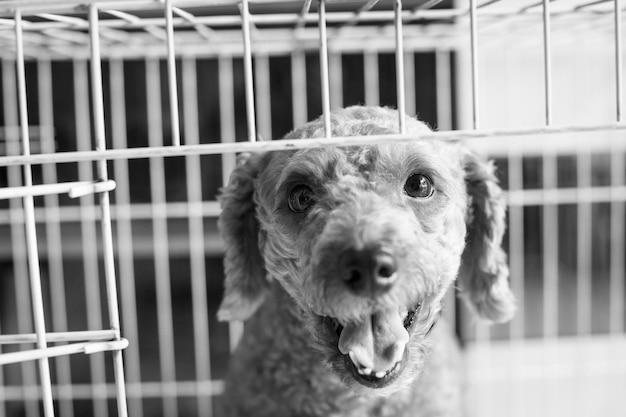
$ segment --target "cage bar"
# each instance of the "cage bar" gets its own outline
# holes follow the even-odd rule
[[[626,253],[626,235],[625,225],[626,219],[626,206],[623,198],[619,199],[620,195],[616,191],[611,194],[610,217],[610,264],[609,268],[610,280],[610,299],[609,328],[612,335],[622,335],[626,330],[624,320],[625,302],[624,298],[625,284],[625,275],[624,258],[623,254]],[[626,172],[626,165],[624,159],[626,156],[623,152],[616,151],[611,153],[611,171],[610,175],[612,187],[624,186],[624,172]]]
[[[6,199],[30,196],[30,197],[39,196],[47,196],[67,193],[70,197],[74,198],[93,193],[109,191],[115,189],[115,182],[110,180],[105,182],[87,181],[79,181],[64,183],[56,183],[16,187],[6,188],[0,189],[0,199]]]
[[[436,73],[437,93],[436,97],[437,103],[437,118],[438,130],[451,130],[453,125],[452,120],[452,85],[451,62],[450,52],[446,50],[436,50]]]
[[[329,58],[329,96],[331,108],[338,108],[343,106],[343,83],[342,76],[343,68],[342,61],[342,56],[340,52],[330,53]]]
[[[127,360],[125,366],[127,378],[130,384],[140,383],[141,377],[136,295],[135,288],[135,276],[133,262],[134,249],[132,240],[133,232],[131,218],[129,180],[129,164],[127,160],[118,160],[113,167],[115,177],[119,183],[116,192],[116,207],[117,257],[119,272],[121,305],[123,313],[122,323],[126,337],[132,342],[126,352]],[[124,96],[124,63],[119,59],[114,59],[109,62],[110,76],[111,114],[111,132],[113,147],[123,149],[127,148],[126,122],[126,106]],[[129,415],[140,417],[144,416],[142,401],[131,395],[128,400],[128,409]]]
[[[33,196],[23,196],[23,204],[25,220],[27,253],[29,272],[34,323],[37,336],[37,347],[44,350],[47,348],[46,329],[37,242],[36,224],[34,210],[34,201]],[[26,89],[22,19],[21,12],[18,8],[15,13],[15,35],[17,55],[16,61],[17,67],[17,81],[19,116],[20,122],[23,155],[27,157],[30,153],[30,140],[28,126],[28,119]],[[46,417],[54,417],[54,409],[52,395],[50,367],[47,358],[40,358],[38,362],[41,387],[43,395],[43,406]],[[30,164],[25,164],[23,169],[24,183],[27,187],[32,186],[32,173]]]
[[[46,360],[50,358],[80,353],[88,354],[99,353],[107,351],[118,351],[125,348],[129,343],[125,338],[119,340],[100,342],[88,342],[41,348],[38,349],[6,353],[0,356],[0,365],[17,363],[34,360]],[[94,399],[105,400],[107,397],[105,393],[99,392],[100,396]],[[52,386],[50,386],[49,394],[52,396]],[[45,390],[42,390],[45,399]]]
[[[591,253],[588,249],[588,243],[592,241],[592,207],[591,202],[584,201],[578,204],[577,209],[577,321],[576,326],[577,332],[577,336],[588,336],[591,332],[591,325],[592,303],[591,293],[592,289],[591,283],[592,265]],[[587,196],[592,193],[591,186],[591,154],[580,150],[577,156],[577,185],[580,194]]]
[[[243,36],[244,56],[244,74],[246,94],[246,104],[248,135],[248,140],[251,142],[255,142],[257,137],[256,130],[254,99],[253,68],[252,67],[252,52],[250,28],[250,16],[248,0],[242,0],[240,5],[241,15],[241,24]]]
[[[266,54],[262,53],[255,56],[255,92],[254,96],[256,99],[256,111],[257,129],[259,137],[263,140],[269,140],[273,139],[271,117],[271,96],[270,73],[270,57]]]
[[[81,341],[103,341],[111,339],[115,337],[115,332],[112,330],[97,330],[95,331],[71,331],[50,332],[46,334],[47,341],[50,343],[70,342]],[[26,333],[24,334],[4,334],[0,335],[0,345],[9,344],[33,344],[37,342],[37,333]]]
[[[470,8],[469,12],[470,16],[470,43],[471,65],[471,84],[472,106],[472,125],[475,130],[479,128],[479,119],[480,113],[479,104],[479,87],[478,52],[478,32],[477,11],[476,0],[470,0]]]
[[[182,156],[193,154],[207,155],[216,154],[227,154],[243,152],[259,152],[313,148],[332,145],[341,146],[349,146],[373,144],[383,138],[387,141],[400,143],[414,140],[415,136],[403,134],[390,134],[358,137],[333,137],[330,141],[327,139],[306,139],[237,143],[205,143],[198,145],[182,145],[178,147],[143,147],[127,149],[114,149],[90,151],[71,151],[53,154],[34,154],[27,158],[22,155],[0,157],[0,166],[9,166],[22,165],[27,161],[32,164],[77,162],[104,159],[108,160]],[[459,130],[443,132],[431,132],[420,136],[425,139],[460,141],[471,141],[473,150],[488,152],[492,156],[505,155],[510,151],[520,152],[529,155],[539,155],[547,148],[555,152],[564,152],[571,151],[573,140],[564,138],[566,134],[570,136],[592,132],[620,132],[626,130],[626,123],[608,123],[591,125],[572,125],[524,128],[484,130]],[[611,142],[605,137],[599,137],[594,141],[575,140],[576,148],[587,151],[605,149]],[[515,138],[524,137],[525,141],[503,141],[502,138]],[[621,150],[625,148],[626,144],[617,141],[615,149]],[[547,145],[544,135],[554,135]]]
[[[399,132],[404,134],[406,130],[405,121],[406,108],[405,99],[404,51],[403,36],[402,9],[402,0],[394,0],[394,13],[395,17],[394,22],[396,47],[395,51],[396,67],[396,80],[397,102],[397,107],[399,115]]]
[[[237,148],[236,140],[234,91],[233,68],[233,58],[228,56],[222,56],[218,58],[219,101],[220,103],[220,135],[222,143],[228,143]],[[235,158],[232,155],[222,154],[222,174],[223,184],[227,186],[230,175],[236,164]]]
[[[53,194],[45,197],[44,202],[46,209],[45,223],[46,227],[47,256],[50,284],[52,319],[52,328],[57,332],[67,332],[68,328],[67,307],[65,293],[65,283],[63,262],[62,239],[59,211],[59,200],[57,195]],[[40,126],[53,126],[53,87],[51,62],[47,59],[39,59],[37,63],[38,97]],[[71,370],[69,358],[63,356],[56,359],[56,382],[59,391],[65,393],[61,397],[71,394]],[[48,133],[48,129],[44,129],[41,135],[41,152],[46,153],[53,153],[55,149],[54,136]],[[59,415],[70,417],[74,416],[73,402],[65,398],[58,398]],[[55,165],[46,164],[42,166],[43,176],[51,183],[56,183],[58,179]],[[47,334],[47,340],[52,342],[52,334]]]
[[[552,123],[552,69],[551,58],[552,54],[551,45],[551,23],[550,0],[543,0],[543,42],[544,64],[544,83],[545,105],[545,124],[549,127]]]
[[[417,99],[416,95],[415,62],[415,54],[413,51],[404,52],[404,69],[405,91],[404,90],[405,97],[405,113],[410,116],[416,116],[416,107]]]
[[[173,19],[172,0],[165,0],[165,13],[167,40],[167,56],[168,78],[168,87],[170,103],[171,124],[172,134],[172,142],[174,146],[180,146],[181,142],[180,137],[180,127],[178,105],[177,79],[175,53]]]
[[[306,123],[308,118],[307,105],[307,92],[306,59],[304,51],[301,49],[296,49],[291,55],[291,71],[292,77],[291,84],[292,88],[293,114],[293,122],[295,126],[300,126]]]
[[[614,197],[610,207],[610,247],[611,247],[609,272],[610,276],[610,301],[609,328],[612,335],[619,335],[626,331],[624,315],[625,307],[624,293],[626,272],[622,255],[626,252],[626,225],[626,204]],[[614,13],[615,57],[616,117],[618,122],[624,121],[623,114],[623,47],[622,0],[614,0],[613,15]],[[611,153],[611,163],[610,180],[613,187],[624,185],[624,173],[626,171],[625,153],[614,150]]]
[[[378,52],[371,50],[366,50],[364,53],[364,63],[365,95],[365,104],[374,106],[380,104],[379,91],[379,73]]]
[[[549,202],[544,200],[542,204],[542,217],[543,227],[542,226],[543,257],[543,337],[549,339],[554,339],[558,334],[558,310],[559,306],[558,285],[559,270],[558,263],[559,258],[558,249],[559,225],[558,214],[558,206]],[[557,188],[557,165],[556,154],[547,152],[542,157],[543,165],[542,176],[542,187],[547,190],[552,190]],[[550,198],[547,192],[543,195]]]
[[[202,181],[200,156],[187,156],[186,163],[188,206],[188,217],[190,256],[192,296],[196,379],[198,385],[211,381],[209,322],[205,260],[204,225],[202,209]],[[193,144],[199,143],[198,105],[196,91],[197,82],[196,61],[193,57],[185,57],[182,62],[184,115],[184,121],[186,128],[186,143]],[[212,397],[202,395],[198,392],[198,414],[203,416],[212,417]]]
[[[331,137],[330,99],[329,71],[328,54],[328,43],[326,25],[326,0],[319,0],[318,4],[319,30],[319,40],[320,44],[319,48],[320,66],[320,77],[322,101],[322,111],[325,129],[325,134],[327,138]]]
[[[622,46],[623,43],[622,38],[622,6],[621,0],[614,0],[614,4],[615,50],[615,66],[616,88],[616,118],[618,122],[623,121],[623,69]]]
[[[83,249],[83,255],[84,294],[86,301],[86,319],[88,328],[93,329],[102,327],[102,312],[100,298],[100,278],[99,267],[95,202],[94,195],[89,195],[80,200],[80,237]],[[88,63],[83,59],[74,61],[74,86],[76,122],[76,141],[78,150],[86,151],[91,149],[92,135],[91,136],[89,96],[90,86],[88,76]],[[93,387],[94,394],[97,398],[93,404],[95,417],[105,417],[108,413],[108,405],[101,398],[103,385],[106,381],[105,359],[100,356],[91,356],[89,360],[90,372],[95,383]],[[78,165],[78,172],[79,180],[86,181],[93,181],[93,168],[91,163],[81,161]]]
[[[32,327],[33,320],[28,285],[29,277],[28,273],[25,230],[23,226],[24,222],[23,204],[22,200],[12,199],[9,203],[9,214],[12,248],[12,257],[15,286],[15,297],[18,301],[16,313],[17,328],[20,333],[29,333],[33,331]],[[17,105],[16,66],[14,61],[2,60],[3,98],[5,123],[10,126],[19,126],[18,106]],[[36,392],[41,391],[37,384],[36,368],[34,363],[26,363],[21,365],[21,377],[25,384],[34,387]],[[20,154],[19,145],[19,129],[8,129],[7,134],[7,155],[16,155]],[[22,185],[21,175],[19,166],[12,166],[7,169],[7,182],[9,187]],[[38,417],[41,413],[37,402],[25,402],[26,417]]]
[[[170,283],[170,268],[168,242],[167,215],[165,206],[166,200],[164,158],[154,158],[149,160],[150,166],[150,181],[151,199],[153,210],[153,233],[155,280],[156,285],[159,356],[160,366],[163,383],[163,404],[165,416],[175,417],[179,414],[176,398],[167,395],[169,390],[176,385],[176,375],[172,303]],[[162,124],[160,100],[160,73],[159,60],[150,57],[146,62],[146,80],[149,146],[163,146]]]

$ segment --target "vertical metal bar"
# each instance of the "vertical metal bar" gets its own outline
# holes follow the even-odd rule
[[[260,138],[264,140],[272,140],[271,110],[271,98],[270,69],[269,58],[267,54],[257,54],[255,58],[255,93],[258,126],[257,127]]]
[[[591,330],[591,317],[592,311],[591,288],[591,251],[589,250],[592,239],[592,231],[591,227],[592,219],[592,207],[587,198],[582,199],[586,201],[578,203],[577,222],[577,331],[578,336],[585,336],[590,334]],[[577,186],[580,188],[588,188],[591,184],[591,155],[586,152],[578,154],[577,179]],[[581,191],[581,193],[587,194],[588,192]]]
[[[234,93],[233,66],[233,58],[229,56],[220,56],[218,59],[218,67],[220,115],[220,135],[222,143],[234,143],[236,139],[235,114]],[[222,174],[223,184],[227,185],[229,180],[230,174],[235,167],[236,163],[235,155],[230,154],[222,154]]]
[[[99,195],[104,267],[109,323],[111,329],[115,331],[116,341],[121,339],[115,271],[113,243],[109,196],[108,192],[104,192]],[[91,62],[92,92],[96,150],[106,150],[104,107],[104,102],[102,88],[101,58],[100,52],[98,10],[96,5],[92,4],[89,9],[89,23]],[[126,392],[122,354],[121,350],[113,351],[115,381],[118,410],[118,416],[127,417]],[[98,181],[104,181],[108,180],[107,160],[101,160],[96,162]]]
[[[509,208],[509,256],[511,283],[512,289],[516,296],[519,306],[525,306],[524,276],[525,278],[524,255],[524,205],[516,205]],[[521,155],[517,154],[511,154],[508,156],[509,176],[509,182],[508,187],[509,191],[518,191],[523,189],[523,159]],[[524,340],[525,332],[525,323],[523,310],[513,318],[510,328],[512,341],[517,342]]]
[[[28,284],[29,279],[27,261],[25,230],[23,226],[24,221],[23,206],[21,199],[9,199],[9,215],[11,226],[11,245],[13,254],[12,259],[14,272],[15,292],[17,312],[17,328],[20,333],[32,333],[32,312]],[[5,126],[16,127],[19,123],[19,119],[16,102],[17,98],[15,61],[2,60],[3,101]],[[30,387],[37,386],[37,371],[33,362],[28,362],[21,365],[21,376],[24,385]],[[11,128],[7,133],[7,155],[19,155],[19,132]],[[7,175],[8,185],[12,187],[23,185],[19,166],[7,167]],[[41,414],[39,404],[33,400],[27,400],[25,404],[26,417],[37,417]],[[29,388],[23,388],[25,392]]]
[[[95,208],[93,195],[88,195],[80,198],[80,215],[81,237],[83,252],[83,269],[85,288],[87,326],[91,331],[102,327],[102,311],[101,307],[97,236],[97,227],[94,212]],[[89,86],[87,62],[83,59],[74,61],[74,83],[77,147],[78,151],[88,151],[92,149],[89,108]],[[108,403],[103,399],[105,394],[106,370],[103,355],[92,355],[89,359],[92,382],[92,392],[95,417],[104,417],[108,415]],[[78,167],[79,179],[83,181],[91,181],[93,177],[92,163],[88,162],[79,162]]]
[[[547,201],[544,201],[542,207],[543,229],[543,321],[544,324],[543,333],[544,339],[550,341],[558,336],[558,310],[559,306],[558,287],[558,232],[558,206]],[[551,192],[557,188],[557,164],[556,155],[552,152],[543,152],[543,189],[546,194]]]
[[[189,235],[193,315],[196,380],[198,388],[198,415],[210,417],[212,413],[212,397],[201,394],[200,385],[204,383],[211,383],[210,342],[209,331],[209,323],[205,260],[204,225],[202,214],[202,181],[200,156],[195,155],[186,157]],[[186,143],[190,145],[199,144],[199,133],[196,58],[184,57],[182,63],[183,81],[184,121],[186,128]]]
[[[611,351],[616,355],[621,355],[623,351],[623,338],[626,331],[624,318],[625,304],[625,280],[624,253],[626,253],[626,224],[626,203],[614,194],[610,208],[610,279],[609,287],[610,291],[609,330],[611,337]],[[622,151],[613,150],[611,154],[611,187],[623,187],[625,183],[624,172],[626,172],[626,164],[625,160],[626,154]],[[615,408],[616,415],[626,414],[626,401],[620,401]],[[617,144],[622,137],[615,133],[612,144]]]
[[[31,195],[23,198],[27,249],[34,323],[37,336],[37,348],[42,349],[47,348],[45,319],[37,243],[36,224],[34,209],[34,199]],[[23,35],[21,10],[15,11],[15,32],[17,56],[17,77],[19,118],[23,155],[30,156],[30,143],[28,122]],[[49,362],[48,358],[38,359],[44,414],[48,417],[54,416],[54,410]],[[32,187],[32,173],[30,164],[26,163],[23,168],[24,184]]]
[[[343,107],[343,88],[342,65],[342,56],[340,50],[335,53],[332,53],[329,57],[329,98],[331,107]]]
[[[173,23],[172,0],[165,0],[165,12],[167,43],[167,54],[168,82],[171,120],[172,138],[172,142],[174,146],[180,146],[180,127],[178,101],[177,80],[176,67]]]
[[[543,0],[543,41],[544,63],[545,111],[546,125],[549,126],[552,124],[552,81],[551,58],[551,40],[550,7],[550,0]]]
[[[626,212],[625,202],[612,201],[611,206],[611,249],[610,282],[610,330],[612,334],[621,334],[624,330],[624,289],[625,285],[623,255],[625,251],[625,229],[624,220]],[[615,51],[616,91],[616,117],[618,122],[623,122],[623,81],[622,34],[622,0],[614,0]],[[624,185],[625,157],[623,152],[612,151],[611,156],[611,183],[613,187]]]
[[[367,105],[376,106],[380,104],[380,100],[379,95],[380,91],[379,86],[379,76],[378,53],[373,50],[366,50],[364,53],[364,63],[365,101]]]
[[[438,50],[436,53],[436,82],[437,118],[438,130],[452,130],[452,85],[451,66],[450,51],[444,50]]]
[[[243,39],[244,49],[244,70],[246,97],[247,124],[248,130],[248,139],[251,143],[256,141],[255,109],[254,106],[254,89],[253,80],[252,59],[250,25],[250,17],[248,0],[242,0],[241,6]]]
[[[133,237],[130,204],[129,173],[129,160],[117,160],[114,164],[114,172],[116,183],[116,203],[117,219],[116,224],[121,305],[123,313],[122,321],[126,337],[132,342],[124,353],[127,359],[125,366],[128,382],[138,386],[141,382],[141,363],[139,353],[139,337],[135,288],[135,278],[133,262]],[[126,108],[124,96],[124,62],[119,59],[111,59],[110,64],[111,116],[111,132],[113,148],[120,149],[127,149],[126,122]],[[128,401],[129,415],[136,417],[142,417],[144,413],[140,389],[137,395],[132,395]]]
[[[621,0],[614,0],[614,14],[615,36],[615,57],[616,79],[616,111],[617,121],[619,122],[623,121],[623,69],[622,46],[622,28],[621,13],[622,11]]]
[[[624,201],[618,201],[614,198],[611,204],[611,212],[610,223],[611,227],[610,236],[610,245],[611,249],[610,258],[610,305],[609,328],[611,333],[615,335],[622,335],[626,330],[624,326],[625,286],[624,253],[626,253],[625,236],[625,229],[626,207]],[[612,187],[620,187],[624,185],[624,173],[626,169],[623,152],[613,151],[611,154],[611,183]],[[612,143],[618,142],[617,135]]]
[[[291,81],[292,89],[292,102],[293,120],[294,126],[300,126],[306,123],[308,118],[307,105],[307,87],[306,66],[305,53],[301,48],[293,52],[291,56],[291,67],[292,77]]]
[[[405,104],[405,90],[404,67],[403,27],[402,20],[402,0],[394,0],[394,7],[395,45],[396,73],[397,102],[399,117],[399,127],[400,133],[405,133],[406,129],[405,124],[406,105]]]
[[[470,0],[470,43],[471,65],[472,106],[472,126],[474,130],[480,128],[479,121],[480,114],[479,101],[479,82],[478,59],[478,52],[477,13],[476,0]],[[487,326],[477,323],[475,335],[478,343],[483,343],[488,352],[489,347],[490,331]]]
[[[46,227],[46,235],[50,284],[53,331],[64,332],[68,330],[67,307],[65,293],[65,284],[63,263],[62,240],[58,194],[44,196]],[[53,121],[53,101],[52,72],[50,60],[44,58],[37,61],[39,114],[40,124],[42,128],[41,143],[42,153],[51,153],[55,152],[54,136],[52,132]],[[72,398],[70,358],[65,355],[56,359],[56,374],[59,393],[59,413],[64,416],[73,417],[74,413]],[[52,184],[57,182],[56,164],[43,164],[42,169],[43,177]]]
[[[219,95],[220,111],[220,135],[223,143],[234,143],[236,139],[234,92],[233,67],[233,58],[229,56],[219,56],[218,61]],[[240,322],[229,322],[229,347],[232,352],[237,345],[243,333],[243,324]],[[222,157],[222,174],[223,184],[227,185],[232,171],[236,165],[236,161],[234,155],[225,153]]]
[[[325,131],[325,136],[330,138],[331,134],[330,99],[329,84],[328,47],[326,25],[326,5],[325,0],[319,0],[319,8],[318,12],[319,16],[319,33],[320,49],[319,53],[320,57],[320,76],[322,100],[322,108]]]
[[[592,214],[592,204],[589,199],[591,192],[589,188],[591,184],[591,154],[587,151],[580,151],[577,155],[577,187],[582,190],[578,191],[581,199],[577,208],[577,254],[576,297],[577,304],[576,315],[577,322],[576,333],[579,338],[586,338],[591,335],[592,313],[592,248],[594,244],[592,230],[593,219]],[[580,380],[574,393],[581,398],[588,392],[591,383],[582,368],[578,368],[576,378]],[[590,402],[581,402],[582,414],[587,415],[591,413]],[[623,252],[620,257],[623,259]]]
[[[170,281],[170,270],[168,242],[167,217],[164,163],[163,158],[150,158],[150,185],[152,198],[153,236],[157,306],[160,363],[163,385],[163,395],[164,415],[171,417],[176,417],[178,413],[176,397],[172,397],[170,393],[175,392],[176,377],[173,324]],[[160,102],[160,74],[159,61],[155,58],[149,58],[146,62],[148,129],[149,147],[163,146],[161,109]]]
[[[413,116],[417,114],[416,105],[417,102],[416,97],[416,87],[415,72],[416,68],[415,57],[415,51],[409,50],[404,53],[404,66],[405,72],[404,74],[405,86],[404,90],[405,94],[405,111],[407,115]]]
[[[473,129],[479,129],[479,85],[478,62],[477,20],[476,4],[476,0],[470,0],[470,27],[471,49],[471,65],[472,83],[471,81],[472,89],[472,117]]]

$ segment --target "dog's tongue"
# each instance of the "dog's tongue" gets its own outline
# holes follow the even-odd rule
[[[403,324],[403,320],[398,311],[389,310],[374,313],[361,322],[346,325],[341,333],[338,345],[341,354],[349,355],[357,367],[369,369],[374,372],[386,372],[402,359],[405,347],[409,340],[409,335]]]

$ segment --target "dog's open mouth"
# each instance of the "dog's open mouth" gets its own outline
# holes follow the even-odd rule
[[[414,309],[406,311],[388,310],[378,311],[358,323],[350,323],[342,326],[337,319],[328,316],[324,318],[325,323],[329,330],[337,335],[337,348],[344,356],[346,368],[357,381],[365,386],[373,388],[381,388],[390,384],[398,377],[404,367],[406,352],[406,346],[409,341],[410,333],[420,308],[422,304],[417,304]]]

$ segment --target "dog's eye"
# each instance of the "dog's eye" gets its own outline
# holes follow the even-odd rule
[[[308,186],[304,185],[298,185],[291,190],[289,194],[288,201],[289,206],[292,211],[298,213],[304,212],[307,209],[314,203],[312,190]]]
[[[404,191],[411,197],[416,198],[427,198],[432,196],[434,192],[434,187],[431,179],[423,174],[412,174],[407,180],[404,187]]]

